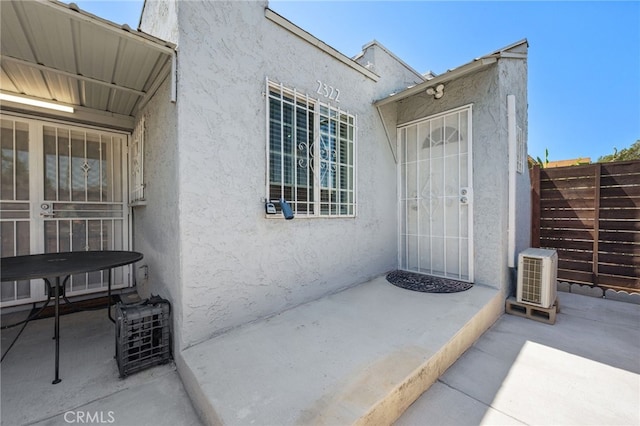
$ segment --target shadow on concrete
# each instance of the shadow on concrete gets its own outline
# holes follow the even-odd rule
[[[412,405],[395,424],[400,425],[539,424],[599,424],[640,425],[640,356],[640,306],[631,304],[559,292],[561,311],[554,326],[510,315],[504,315],[426,392]]]

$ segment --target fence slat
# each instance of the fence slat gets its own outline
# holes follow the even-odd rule
[[[640,266],[631,266],[617,265],[599,264],[598,267],[599,273],[617,275],[619,276],[636,277],[640,276]]]
[[[542,218],[549,219],[561,218],[576,219],[589,219],[593,220],[594,216],[594,212],[593,209],[544,209],[540,208],[538,213]]]
[[[541,208],[546,209],[584,209],[588,208],[593,209],[594,207],[594,199],[546,199],[542,198],[540,201]]]
[[[593,254],[592,251],[586,251],[568,250],[558,249],[557,252],[559,260],[563,259],[564,260],[570,260],[568,261],[574,260],[590,262],[592,261]]]
[[[559,259],[558,262],[558,268],[563,269],[575,271],[587,272],[591,273],[593,269],[593,266],[591,262],[587,262],[571,261]]]
[[[640,208],[640,197],[636,198],[628,197],[607,197],[601,199],[601,208],[621,208],[636,209]]]
[[[541,238],[559,238],[567,240],[593,240],[595,236],[595,231],[591,230],[582,230],[560,229],[553,229],[541,228],[540,234]]]
[[[583,188],[573,188],[551,189],[541,189],[540,193],[542,199],[548,200],[563,199],[593,199],[593,187],[587,187]],[[615,187],[618,192],[620,192],[621,187]]]
[[[609,253],[628,254],[626,255],[640,256],[640,245],[634,244],[614,243],[604,242],[600,242],[599,247],[600,251]]]
[[[601,190],[601,197],[606,198],[624,198],[628,197],[636,202],[635,206],[640,206],[640,190],[640,186],[612,186],[608,187],[603,187]]]
[[[581,177],[569,179],[556,179],[552,180],[548,179],[540,181],[540,187],[541,191],[544,190],[555,189],[578,188],[592,188],[594,185],[594,181],[593,176],[584,176],[586,177]],[[616,180],[612,179],[612,182],[616,182]]]
[[[601,252],[599,255],[599,259],[601,263],[613,264],[631,266],[640,266],[640,257],[638,256],[627,255],[615,253],[605,253]]]
[[[591,284],[593,283],[593,274],[590,272],[583,272],[567,270],[562,269],[558,269],[558,279],[562,281],[566,281]]]
[[[626,185],[639,185],[640,179],[640,175],[636,174],[630,174],[626,175],[603,175],[601,178],[601,186],[604,187]]]
[[[540,248],[558,249],[559,248],[580,250],[587,251],[593,251],[593,245],[591,241],[569,240],[556,239],[548,238],[540,238]]]
[[[600,287],[610,288],[618,290],[640,292],[640,278],[607,275],[602,273],[600,276]]]
[[[619,208],[613,209],[603,208],[600,214],[600,219],[625,219],[640,220],[640,209],[625,209]]]
[[[599,241],[630,243],[640,243],[640,233],[636,232],[627,232],[621,231],[609,232],[601,231],[599,235]]]
[[[600,219],[600,229],[606,231],[619,230],[640,231],[640,221],[636,220],[604,220]]]
[[[594,219],[584,219],[578,218],[574,219],[566,218],[561,219],[555,218],[546,218],[541,218],[540,223],[541,228],[564,229],[588,229],[590,230],[594,228]],[[602,222],[600,226],[602,227]]]

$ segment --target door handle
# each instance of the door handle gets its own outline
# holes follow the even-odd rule
[[[40,207],[41,208],[40,217],[44,218],[53,217],[56,215],[52,211],[52,205],[47,203],[42,203]]]

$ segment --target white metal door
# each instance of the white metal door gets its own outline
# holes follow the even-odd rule
[[[471,155],[471,105],[398,127],[399,159],[399,265],[400,269],[473,282],[472,214],[473,198]]]
[[[125,190],[126,186],[125,159],[126,135],[97,130],[2,115],[2,212],[1,216],[2,236],[1,256],[66,251],[119,250],[128,249],[128,227]],[[1,300],[3,307],[42,300],[46,297],[41,279],[2,285]],[[98,292],[107,288],[107,272],[74,275],[66,285],[66,294],[70,296]],[[113,273],[114,288],[129,286],[128,268],[117,268]]]

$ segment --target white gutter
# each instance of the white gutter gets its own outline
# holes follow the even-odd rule
[[[508,119],[507,123],[508,129],[508,182],[509,186],[508,191],[508,267],[515,268],[516,250],[516,189],[517,145],[516,110],[516,100],[514,95],[507,95],[507,109]]]

